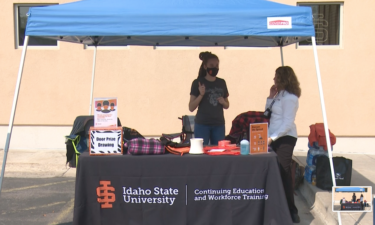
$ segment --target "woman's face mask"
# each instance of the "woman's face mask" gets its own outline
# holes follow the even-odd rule
[[[219,70],[220,69],[213,67],[215,68],[207,68],[206,70],[209,75],[214,77],[218,74]]]
[[[209,59],[207,62],[206,67],[205,65],[206,70],[209,75],[214,77],[218,74],[219,70],[219,60],[218,60],[214,58],[213,59]]]

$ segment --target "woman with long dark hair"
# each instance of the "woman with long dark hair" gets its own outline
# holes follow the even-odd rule
[[[300,219],[298,215],[298,211],[294,203],[294,193],[291,174],[291,162],[294,148],[297,141],[297,132],[295,122],[294,123],[299,104],[299,98],[301,94],[301,90],[299,82],[292,68],[288,66],[283,66],[276,69],[274,80],[274,84],[270,90],[270,94],[267,100],[266,107],[271,113],[269,127],[269,135],[268,142],[277,155],[280,167],[281,176],[291,216],[294,223],[299,223]]]
[[[189,109],[192,113],[198,106],[198,110],[195,119],[194,134],[195,138],[204,138],[204,144],[218,145],[218,141],[225,139],[225,123],[223,109],[229,109],[229,104],[228,97],[229,95],[225,80],[217,77],[219,70],[219,58],[210,52],[201,52],[198,59],[202,60],[198,75],[198,78],[193,81],[191,88],[189,105]]]
[[[357,201],[357,198],[354,192],[352,196],[352,201],[355,202]]]

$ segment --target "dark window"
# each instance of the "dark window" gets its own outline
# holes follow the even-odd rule
[[[298,6],[307,6],[311,7],[314,19],[313,18],[315,29],[315,36],[317,45],[340,45],[340,12],[341,4],[321,4],[303,3],[299,3]],[[300,42],[299,45],[312,45],[311,39]]]
[[[16,10],[17,22],[16,26],[17,32],[17,42],[18,46],[23,46],[25,37],[25,33],[27,21],[27,14],[29,10],[30,7],[39,6],[47,6],[47,4],[40,5],[41,4],[17,4],[15,8]],[[30,36],[28,45],[31,46],[57,46],[57,42],[58,41],[45,38],[37,37]]]

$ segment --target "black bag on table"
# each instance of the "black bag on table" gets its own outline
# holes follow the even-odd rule
[[[136,130],[132,128],[124,127],[122,127],[123,131],[123,139],[124,143],[125,143],[133,139],[139,138],[144,139],[145,139],[143,135],[142,135]]]
[[[162,136],[164,138],[168,140],[168,141],[172,141],[175,137],[176,138],[180,137],[181,144],[190,144],[190,139],[195,137],[194,136],[195,116],[187,115],[183,115],[185,116],[179,117],[177,118],[182,121],[182,132],[177,133],[167,134],[163,133]]]
[[[319,155],[321,156],[317,156],[316,163],[316,186],[324,190],[331,190],[333,185],[332,180],[330,165],[328,156],[323,155]],[[336,186],[350,186],[351,182],[352,168],[352,160],[342,157],[332,157],[335,175]]]

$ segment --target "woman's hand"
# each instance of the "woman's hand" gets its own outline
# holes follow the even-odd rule
[[[224,109],[228,109],[229,107],[229,102],[227,98],[220,97],[216,99],[218,100],[217,101],[222,105]]]
[[[198,88],[199,92],[199,96],[192,95],[190,96],[189,107],[190,112],[193,112],[199,105],[204,96],[205,92],[205,85],[200,83],[198,83],[199,87]]]
[[[224,98],[223,97],[219,97],[218,99],[217,97],[218,102],[222,105],[224,105],[226,102]]]
[[[274,84],[270,89],[270,93],[269,98],[274,98],[278,91],[277,92],[277,88]]]
[[[199,81],[199,89],[198,87],[201,96],[204,96],[205,92],[205,85],[200,83]]]

